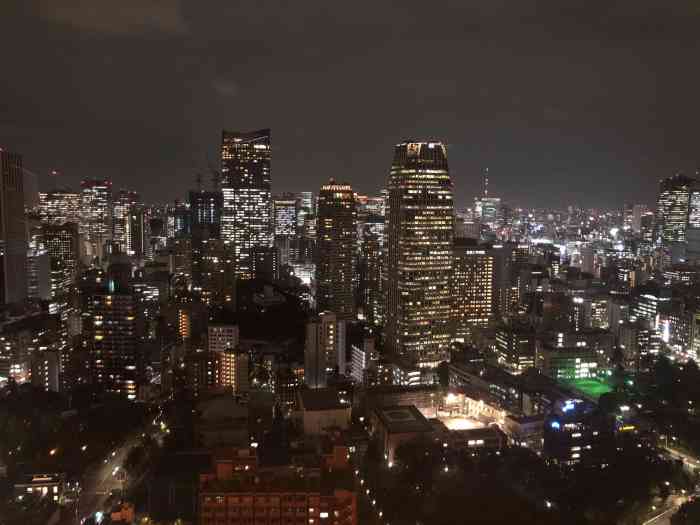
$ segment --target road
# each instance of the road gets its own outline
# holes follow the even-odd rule
[[[106,504],[111,492],[115,490],[128,488],[129,480],[124,481],[125,477],[123,466],[131,449],[140,444],[143,437],[147,432],[157,442],[162,443],[164,428],[148,423],[145,428],[136,429],[118,446],[109,453],[106,458],[88,467],[82,476],[80,496],[75,514],[83,520],[94,516],[97,511],[107,512]]]
[[[671,521],[670,522],[671,518],[679,508],[674,506],[663,511],[644,522],[643,525],[670,525]]]

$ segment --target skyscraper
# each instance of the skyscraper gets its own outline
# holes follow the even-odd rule
[[[321,312],[317,317],[312,319],[307,323],[306,330],[304,379],[307,385],[312,388],[321,388],[327,386],[328,380],[337,370],[339,374],[345,374],[345,346],[346,342],[345,333],[345,322],[337,319],[336,315],[330,312]]]
[[[355,313],[353,280],[355,280],[355,262],[357,242],[356,215],[355,201],[352,187],[347,184],[340,184],[331,179],[327,185],[321,186],[318,203],[316,263],[316,302],[318,311],[331,311],[340,319],[352,319]]]
[[[657,204],[656,227],[656,242],[664,246],[669,246],[674,243],[684,243],[688,218],[690,194],[691,187],[697,180],[679,174],[660,181],[659,192]]]
[[[192,228],[205,227],[207,231],[207,238],[219,238],[221,229],[221,221],[223,202],[222,193],[219,191],[189,191],[189,200],[192,217]]]
[[[55,190],[45,193],[39,193],[39,214],[42,222],[49,223],[63,224],[69,222],[79,224],[81,215],[81,194],[65,190]]]
[[[463,339],[471,335],[473,327],[487,327],[493,316],[494,258],[486,249],[464,239],[456,239],[454,249],[454,304],[456,337]]]
[[[275,237],[292,237],[296,236],[297,230],[297,202],[293,195],[289,194],[279,196],[275,197],[273,204],[274,206],[274,231]]]
[[[108,180],[89,179],[82,181],[81,206],[82,210],[81,229],[86,241],[91,245],[91,257],[102,258],[105,242],[111,240],[113,210],[112,183]]]
[[[133,207],[139,201],[138,194],[135,192],[123,189],[119,191],[114,202],[113,213],[113,240],[118,246],[121,253],[128,253],[130,248],[131,243],[128,234],[130,229],[129,224],[131,211]]]
[[[2,260],[0,280],[0,304],[20,302],[26,298],[27,292],[26,259],[27,255],[27,239],[24,207],[22,155],[13,153],[0,149],[0,256]]]
[[[221,176],[223,199],[222,230],[222,238],[230,243],[237,277],[246,279],[251,277],[251,251],[254,246],[271,246],[273,241],[273,222],[271,216],[271,185],[270,164],[271,158],[270,129],[244,133],[223,131],[221,155]]]
[[[441,142],[407,142],[396,144],[388,183],[387,222],[387,298],[385,339],[387,348],[423,367],[433,367],[446,358],[449,345],[453,336],[452,253],[454,212],[451,181],[449,176],[446,149]]]

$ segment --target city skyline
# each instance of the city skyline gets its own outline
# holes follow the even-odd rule
[[[90,177],[111,178],[117,187],[134,188],[148,201],[177,199],[194,186],[195,174],[217,164],[217,135],[222,128],[275,130],[275,192],[287,192],[297,187],[316,188],[330,176],[351,182],[360,193],[378,192],[390,161],[385,151],[403,139],[436,139],[448,144],[459,208],[479,193],[481,170],[490,168],[492,193],[518,205],[551,207],[561,201],[588,207],[612,207],[614,194],[625,190],[632,201],[652,204],[657,181],[679,170],[691,175],[697,166],[693,134],[698,73],[685,69],[678,83],[679,64],[693,61],[687,41],[697,30],[700,20],[688,2],[666,7],[647,2],[588,5],[586,9],[560,8],[546,2],[536,9],[513,2],[473,2],[458,6],[443,4],[431,9],[419,33],[411,9],[372,8],[372,23],[361,31],[363,41],[352,38],[366,21],[361,6],[328,11],[312,6],[269,14],[257,7],[196,9],[191,3],[169,2],[150,7],[134,4],[117,13],[107,3],[91,17],[79,9],[48,4],[21,11],[13,5],[2,5],[4,63],[24,81],[19,92],[9,83],[0,88],[4,107],[0,120],[1,147],[24,153],[26,168],[40,175],[40,186],[47,189],[50,170],[57,169],[70,186]],[[411,73],[410,64],[439,56],[445,65],[419,75]],[[34,45],[20,53],[9,53],[16,38],[30,38]],[[232,57],[225,49],[238,46],[244,54]],[[68,120],[74,124],[69,134],[61,131]],[[112,155],[116,143],[123,154]],[[344,101],[345,88],[353,96]]]

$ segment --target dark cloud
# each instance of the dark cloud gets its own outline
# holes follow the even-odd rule
[[[41,0],[38,4],[38,11],[41,16],[49,21],[70,26],[82,31],[111,35],[138,35],[154,31],[172,34],[182,34],[186,32],[186,25],[182,15],[179,0],[123,0],[119,1],[107,0]]]
[[[696,126],[699,119],[700,72],[694,67],[699,51],[700,24],[695,3],[615,0],[578,2],[502,0],[339,2],[320,1],[204,2],[47,2],[28,10],[11,2],[0,4],[0,57],[5,75],[0,86],[0,144],[24,153],[26,165],[39,174],[58,166],[66,183],[76,184],[83,177],[104,176],[157,200],[181,198],[194,183],[194,173],[215,165],[221,129],[273,128],[273,191],[314,190],[331,176],[351,182],[359,191],[379,191],[389,169],[392,144],[406,137],[438,138],[447,142],[458,201],[466,204],[480,189],[482,168],[490,167],[492,191],[517,204],[618,206],[623,200],[652,201],[658,179],[677,169],[693,172],[697,162]]]

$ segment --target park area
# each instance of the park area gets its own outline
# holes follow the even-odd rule
[[[578,379],[565,381],[561,381],[564,385],[577,391],[583,394],[590,399],[596,400],[604,394],[612,392],[613,388],[607,381],[593,378],[587,378],[583,379]]]

